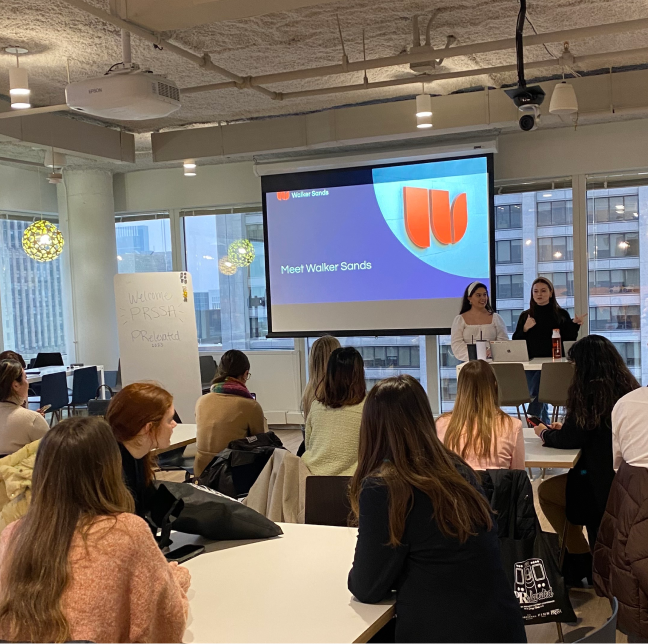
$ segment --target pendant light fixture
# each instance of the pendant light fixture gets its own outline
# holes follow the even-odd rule
[[[431,96],[425,93],[425,86],[422,84],[423,93],[416,96],[416,106],[417,128],[421,129],[432,128],[432,105]]]
[[[31,108],[29,83],[27,70],[19,67],[19,56],[28,53],[28,50],[21,47],[12,46],[4,48],[6,52],[16,56],[16,67],[10,69],[9,74],[10,87],[11,107],[14,109],[26,109]]]
[[[551,114],[564,115],[569,115],[578,112],[578,104],[574,88],[571,84],[563,80],[554,87],[550,103],[549,111]]]

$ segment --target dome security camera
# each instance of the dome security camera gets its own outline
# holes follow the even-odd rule
[[[519,119],[519,126],[521,130],[527,132],[537,129],[540,119],[540,109],[538,105],[528,104],[519,107],[519,109],[522,114]]]

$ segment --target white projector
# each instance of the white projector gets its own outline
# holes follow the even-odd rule
[[[179,88],[174,82],[160,76],[142,71],[115,73],[68,84],[65,91],[67,105],[73,110],[94,116],[126,121],[152,119],[166,116],[181,108]]]

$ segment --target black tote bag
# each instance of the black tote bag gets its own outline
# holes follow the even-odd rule
[[[559,565],[559,539],[557,534],[543,532],[536,517],[536,536],[525,539],[515,539],[511,536],[500,538],[501,556],[505,573],[519,602],[525,624],[537,624],[551,622],[575,622],[576,618],[569,597]]]

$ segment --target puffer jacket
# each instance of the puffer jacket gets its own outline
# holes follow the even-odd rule
[[[19,519],[26,514],[31,498],[31,488],[33,471],[37,449],[40,439],[27,445],[16,452],[0,459],[0,532],[11,523]]]
[[[648,469],[629,465],[623,461],[614,480],[599,531],[594,553],[593,572],[594,585],[598,594],[609,598],[616,597],[619,603],[618,626],[622,631],[648,638]]]

